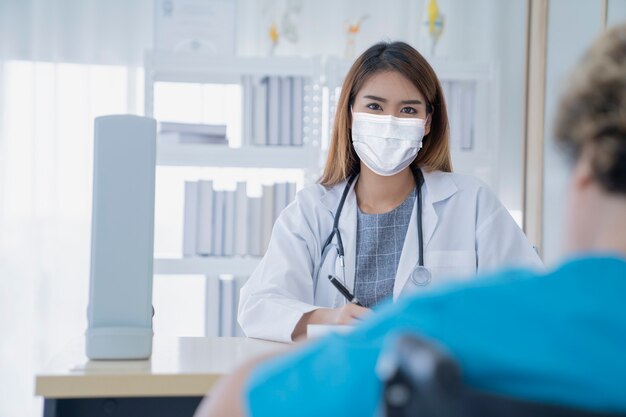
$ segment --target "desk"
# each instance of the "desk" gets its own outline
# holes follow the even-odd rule
[[[117,416],[121,417],[149,415],[164,416],[191,416],[203,396],[212,389],[217,380],[248,359],[264,353],[286,349],[290,345],[248,338],[196,338],[164,339],[154,338],[152,359],[143,361],[90,361],[85,357],[84,346],[75,346],[51,362],[49,369],[36,376],[36,395],[44,397],[44,417],[105,416]]]

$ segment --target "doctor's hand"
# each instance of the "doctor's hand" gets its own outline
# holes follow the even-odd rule
[[[362,319],[367,314],[371,313],[371,309],[364,307],[352,303],[348,303],[344,305],[344,306],[332,309],[328,309],[329,315],[328,313],[326,324],[330,324],[343,325],[352,324],[356,320]]]
[[[307,327],[308,324],[323,324],[340,325],[353,324],[355,321],[363,319],[367,315],[371,313],[371,309],[351,303],[349,303],[343,306],[331,309],[327,308],[320,308],[304,314],[297,324],[292,334],[292,340],[296,340],[301,338],[306,335]]]

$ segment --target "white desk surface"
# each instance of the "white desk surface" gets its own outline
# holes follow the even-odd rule
[[[264,353],[286,349],[291,345],[254,339],[240,338],[181,338],[161,339],[157,337],[153,342],[153,351],[151,359],[142,361],[90,361],[85,357],[84,346],[75,346],[60,356],[53,359],[46,370],[36,376],[36,395],[48,398],[83,398],[106,397],[199,396],[206,394],[220,377],[226,375],[248,359]]]

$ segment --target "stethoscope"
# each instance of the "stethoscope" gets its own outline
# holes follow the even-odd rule
[[[417,190],[417,220],[419,256],[418,262],[414,267],[410,275],[411,282],[417,286],[426,286],[431,282],[432,276],[429,270],[424,266],[423,245],[422,212],[422,194],[421,190],[424,182],[423,174],[419,168],[413,168],[412,171],[415,179]],[[326,240],[321,251],[323,260],[327,248],[331,243],[335,236],[337,240],[337,249],[339,265],[342,269],[342,277],[345,282],[345,274],[344,247],[338,225],[343,206],[353,183],[358,174],[352,174],[349,178],[347,183],[344,189],[335,214],[332,231]]]

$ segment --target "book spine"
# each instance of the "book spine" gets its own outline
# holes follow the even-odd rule
[[[218,337],[220,333],[221,312],[220,305],[220,283],[218,278],[214,276],[206,276],[205,301],[206,299],[205,308],[205,335],[208,337]]]
[[[248,197],[248,228],[249,232],[248,237],[248,254],[254,256],[262,256],[262,197]]]
[[[253,144],[254,126],[254,104],[253,81],[252,75],[244,75],[242,78],[242,82],[241,86],[242,90],[242,111],[243,121],[242,144],[243,147]]]
[[[239,308],[241,289],[247,281],[249,277],[245,276],[236,276],[235,279],[235,305],[238,311]],[[245,334],[240,326],[236,320],[235,325],[235,337],[245,337]]]
[[[225,191],[224,218],[224,232],[223,255],[226,256],[233,256],[235,253],[235,226],[236,204],[236,191]]]
[[[280,127],[279,144],[282,146],[288,146],[291,144],[292,130],[292,81],[293,77],[279,77],[280,87],[280,100],[279,104],[280,112]]]
[[[267,102],[268,90],[267,86],[268,82],[268,78],[266,77],[255,83],[253,91],[254,96],[253,101],[254,101],[253,118],[254,130],[253,134],[254,140],[254,144],[258,146],[263,146],[267,145],[267,127],[268,111]]]
[[[220,330],[219,332],[221,337],[230,337],[234,336],[235,330],[236,313],[235,296],[235,280],[233,275],[222,275],[219,277],[220,291]]]
[[[299,146],[303,144],[303,110],[304,102],[303,98],[304,94],[304,77],[292,77],[292,127],[291,144],[294,146]]]
[[[183,240],[183,247],[182,249],[184,257],[192,257],[196,255],[196,244],[198,225],[197,221],[198,203],[198,182],[194,181],[185,181],[184,198]]]
[[[275,183],[273,189],[274,187],[274,207],[273,224],[277,220],[280,214],[286,205],[287,199],[287,183]]]
[[[269,243],[274,222],[274,189],[273,185],[263,185],[262,188],[263,192],[262,197],[262,203],[261,234],[261,251],[263,255],[266,251]]]
[[[248,238],[249,228],[248,207],[247,186],[245,182],[238,182],[236,190],[236,213],[234,225],[235,229],[235,255],[244,256],[248,254]]]
[[[267,142],[270,146],[279,145],[280,125],[280,82],[278,76],[268,76],[268,83],[267,106],[268,111],[267,134],[268,135]]]
[[[213,234],[213,255],[218,256],[224,255],[224,223],[225,201],[225,191],[214,191],[214,211]]]
[[[196,253],[203,256],[207,256],[213,254],[213,233],[214,201],[213,183],[209,180],[199,180],[198,185],[197,216],[198,226],[196,238]]]

